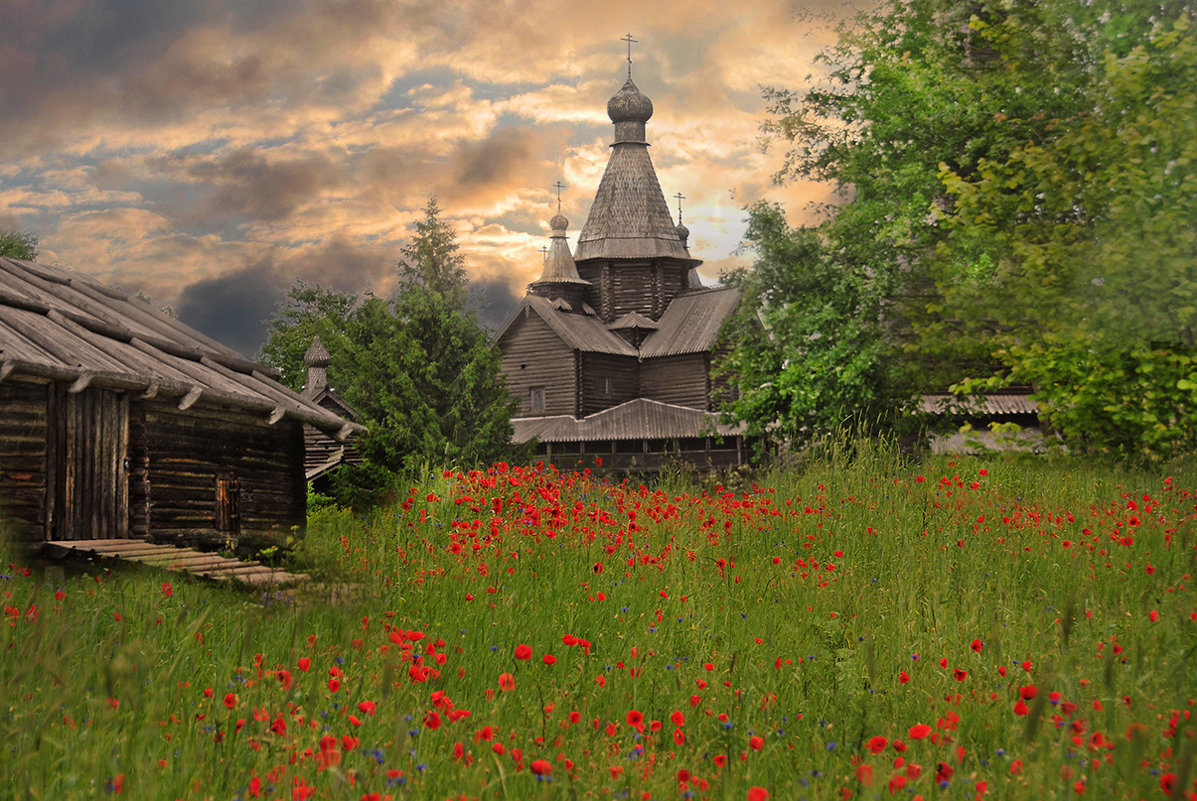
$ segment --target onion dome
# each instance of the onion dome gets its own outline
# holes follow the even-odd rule
[[[653,113],[653,105],[650,99],[641,93],[630,76],[621,88],[608,102],[607,109],[609,118],[615,123],[631,121],[645,123],[650,119]]]
[[[607,109],[609,117],[615,125],[615,145],[623,142],[646,143],[645,132],[645,125],[653,112],[653,105],[650,99],[641,93],[629,76],[621,89],[609,100]]]
[[[687,242],[690,231],[685,225],[679,222],[676,228],[677,234],[683,246],[688,246]]]
[[[331,355],[320,339],[318,334],[313,339],[304,356],[304,364],[308,367],[328,367],[331,361]]]
[[[308,370],[307,379],[303,393],[303,397],[312,398],[328,387],[327,376],[327,368],[331,361],[331,355],[317,334],[313,339],[304,356],[304,363]]]

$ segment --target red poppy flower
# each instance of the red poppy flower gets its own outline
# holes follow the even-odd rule
[[[530,646],[526,644],[520,644],[516,646],[514,654],[515,658],[519,660],[529,660],[532,656],[532,650]]]
[[[435,710],[428,713],[423,720],[424,725],[428,728],[434,730],[440,727],[442,722],[438,713]]]
[[[635,727],[641,727],[643,724],[643,714],[637,710],[633,709],[628,711],[625,717],[625,720],[628,726]]]
[[[515,681],[514,676],[510,673],[504,672],[499,677],[499,688],[505,691],[510,691],[514,689],[515,685]]]
[[[676,726],[680,726],[684,725],[685,721],[685,717],[683,713],[679,710],[675,710],[670,716],[671,720]]]
[[[549,774],[552,770],[552,764],[548,761],[543,759],[533,760],[530,766],[532,772],[537,775],[544,775]]]
[[[867,744],[868,749],[874,754],[879,753],[885,749],[888,744],[888,739],[881,735],[871,737]]]
[[[749,746],[754,750],[759,751],[763,749],[764,743],[763,738],[757,735],[752,735],[749,740]]]
[[[555,656],[551,654],[545,654],[542,661],[546,665],[553,665],[557,661]]]
[[[932,730],[930,726],[926,724],[920,723],[913,726],[908,730],[908,734],[911,739],[925,739],[930,734]]]
[[[975,652],[981,652],[983,647],[983,643],[978,639],[974,639],[971,644],[971,649]]]
[[[958,668],[954,669],[954,677],[956,681],[962,681],[967,678],[968,674],[966,671]]]
[[[771,795],[769,793],[764,787],[754,786],[747,791],[746,801],[767,801]]]

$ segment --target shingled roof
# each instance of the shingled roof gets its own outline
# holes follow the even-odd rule
[[[960,396],[944,394],[923,395],[920,400],[920,411],[926,413],[951,416],[960,415],[994,416],[1015,415],[1034,415],[1039,413],[1038,404],[1026,393],[1005,393],[973,396]]]
[[[521,443],[536,438],[541,442],[579,442],[625,440],[694,438],[708,435],[733,436],[744,433],[744,425],[730,426],[721,424],[717,413],[642,398],[638,398],[581,419],[566,415],[522,418],[513,418],[514,442]]]
[[[735,289],[722,288],[690,291],[677,295],[669,305],[656,325],[658,329],[646,338],[640,349],[640,357],[647,358],[678,355],[710,351],[715,347],[722,324],[734,311],[739,301],[739,293]]]
[[[289,417],[307,423],[340,439],[366,429],[327,411],[276,382],[271,368],[246,360],[240,354],[125,293],[105,286],[81,273],[37,263],[0,257],[0,381],[11,375],[25,375],[71,382],[74,389],[96,386],[143,393],[146,397],[168,398],[185,410],[199,401],[228,406],[259,414],[270,424]]]
[[[644,136],[644,124],[652,113],[652,102],[641,94],[630,78],[608,105],[608,113],[615,125],[616,138],[611,155],[586,221],[579,236],[574,258],[578,261],[597,258],[613,259],[669,257],[689,259],[687,248],[679,236],[653,167]]]
[[[535,313],[550,326],[566,345],[579,351],[612,354],[635,357],[638,351],[621,338],[608,330],[605,324],[594,314],[572,313],[555,308],[552,300],[528,294],[500,329],[495,341],[500,341],[521,315],[529,310]]]

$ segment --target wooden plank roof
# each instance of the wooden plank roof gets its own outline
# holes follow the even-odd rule
[[[728,426],[719,422],[720,414],[643,398],[638,398],[581,419],[566,415],[522,418],[513,418],[514,442],[521,443],[537,438],[542,442],[579,442],[646,439],[672,439],[702,437],[711,434],[730,436],[742,434],[745,426]]]
[[[722,324],[734,311],[739,301],[739,292],[731,288],[720,288],[685,292],[675,297],[666,309],[657,324],[657,330],[648,336],[640,347],[640,358],[648,358],[705,352],[715,347]]]
[[[530,312],[537,314],[567,346],[580,351],[637,357],[637,351],[622,338],[608,330],[606,326],[596,315],[569,312],[556,308],[551,300],[539,296],[527,295],[499,331],[496,341],[500,341],[522,314]]]
[[[261,415],[270,423],[289,417],[309,424],[342,440],[365,429],[326,410],[276,382],[271,368],[246,360],[240,354],[125,293],[103,285],[84,274],[42,264],[0,257],[0,380],[11,374],[74,382],[77,387],[96,385],[178,400],[181,409],[198,402],[229,406]]]
[[[920,400],[920,411],[936,415],[965,415],[988,416],[1017,415],[1033,415],[1039,412],[1038,404],[1027,394],[1012,394],[961,396],[943,394],[923,395]]]

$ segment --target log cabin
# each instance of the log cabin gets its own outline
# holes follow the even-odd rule
[[[573,254],[567,243],[568,220],[559,212],[550,220],[551,236],[541,275],[496,335],[507,383],[522,404],[513,422],[515,442],[537,441],[541,457],[563,469],[580,465],[652,470],[676,460],[692,463],[704,469],[741,466],[747,456],[741,428],[721,424],[717,411],[728,390],[712,379],[712,366],[720,356],[719,331],[740,300],[735,289],[703,287],[688,248],[689,230],[680,222],[674,223],[647,150],[646,124],[653,112],[652,102],[638,90],[630,76],[606,107],[615,130],[609,159]]]
[[[0,533],[19,545],[33,547],[53,541],[136,538],[154,542],[252,551],[269,545],[281,545],[306,521],[305,424],[341,442],[363,429],[277,383],[270,368],[250,361],[137,298],[108,287],[83,274],[34,262],[0,258]]]

